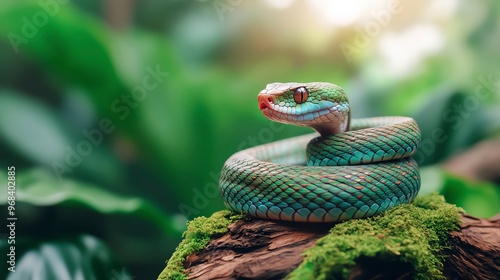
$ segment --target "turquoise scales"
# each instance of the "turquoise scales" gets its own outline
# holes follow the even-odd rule
[[[410,157],[416,150],[420,142],[420,134],[417,124],[413,119],[405,117],[383,117],[351,120],[347,96],[340,87],[327,83],[274,83],[267,86],[259,95],[259,108],[266,117],[279,122],[312,127],[322,135],[312,134],[283,140],[240,151],[229,158],[224,165],[220,181],[220,192],[228,208],[259,218],[301,222],[337,222],[349,219],[369,217],[382,212],[394,206],[413,201],[420,187],[420,180],[417,163]]]

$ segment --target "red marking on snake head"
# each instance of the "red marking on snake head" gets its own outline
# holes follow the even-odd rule
[[[266,109],[270,109],[272,108],[271,104],[273,104],[273,100],[271,96],[267,94],[259,94],[258,97],[259,109],[261,110]]]

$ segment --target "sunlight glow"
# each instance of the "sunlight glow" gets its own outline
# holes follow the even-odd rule
[[[333,25],[346,26],[356,21],[363,12],[366,5],[366,1],[354,1],[332,0],[314,0],[310,1],[307,1],[313,11],[319,14],[318,15],[323,17],[327,22]]]
[[[293,0],[267,0],[266,2],[271,6],[274,8],[279,9],[285,9],[291,6],[295,1]]]
[[[384,59],[389,72],[395,76],[406,76],[418,66],[424,58],[441,50],[444,45],[445,41],[443,34],[435,25],[421,24],[412,27],[401,33],[396,33],[392,32],[384,35],[380,38],[379,45],[379,51]]]

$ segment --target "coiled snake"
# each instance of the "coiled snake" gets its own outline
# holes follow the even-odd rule
[[[320,133],[291,138],[243,150],[231,156],[226,162],[222,171],[219,186],[225,205],[235,211],[259,218],[300,222],[337,222],[350,219],[373,216],[397,205],[412,202],[421,186],[417,163],[410,157],[420,144],[420,132],[415,120],[407,117],[382,117],[351,120],[348,99],[343,89],[333,84],[316,82],[314,83],[272,83],[259,93],[258,98],[259,108],[266,117],[274,121],[302,126],[310,126]]]

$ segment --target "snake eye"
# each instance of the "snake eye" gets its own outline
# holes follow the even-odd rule
[[[300,87],[296,89],[295,89],[293,94],[294,100],[297,104],[301,104],[307,101],[308,97],[308,92],[306,88],[304,87]]]

